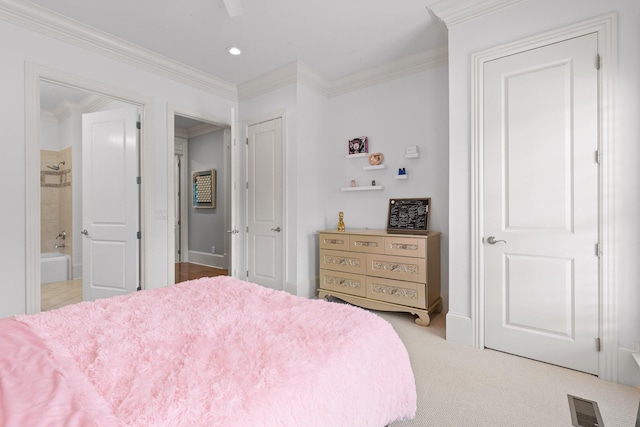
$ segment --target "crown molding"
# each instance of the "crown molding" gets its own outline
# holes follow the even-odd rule
[[[225,126],[216,125],[208,123],[203,123],[196,125],[186,129],[189,138],[191,138],[203,135],[223,129]]]
[[[444,45],[412,55],[403,57],[370,69],[349,75],[331,82],[328,96],[332,97],[340,95],[367,87],[379,84],[448,64],[448,48],[445,44]]]
[[[59,123],[58,119],[52,110],[45,109],[41,109],[40,112],[40,117],[41,121],[52,123]]]
[[[311,68],[300,61],[293,62],[242,84],[238,85],[238,93],[239,101],[244,101],[252,98],[292,84],[302,84],[328,97],[332,97],[386,82],[447,64],[448,60],[448,47],[444,45],[435,48],[401,58],[364,71],[355,73],[332,81],[327,81]]]
[[[188,139],[189,137],[189,133],[187,129],[185,128],[179,127],[175,127],[174,134],[175,137],[180,138]],[[176,146],[177,148],[177,144],[176,142]]]
[[[77,103],[72,101],[64,100],[51,110],[41,109],[41,119],[46,121],[58,123],[68,119],[73,113],[80,114],[99,111],[113,100],[96,94],[89,94]]]
[[[0,18],[9,22],[98,53],[100,54],[154,73],[225,98],[237,101],[237,91],[235,85],[151,51],[84,24],[23,0],[0,0]]]
[[[325,95],[328,95],[328,82],[312,69],[299,61],[294,61],[284,66],[264,74],[253,79],[238,85],[238,97],[239,101],[244,101],[286,86],[298,83],[304,84],[309,87]]]
[[[443,22],[447,28],[469,21],[503,8],[508,7],[523,0],[442,0],[426,7],[429,12]]]
[[[203,135],[220,130],[227,126],[216,125],[208,123],[203,123],[187,128],[179,127],[175,127],[174,134],[175,137],[187,139],[192,138]]]
[[[300,61],[296,61],[237,86],[208,74],[74,20],[23,0],[0,0],[0,19],[38,32],[146,70],[182,83],[234,101],[243,101],[292,84],[300,83],[326,96],[332,97],[447,64],[446,45],[441,47],[409,56],[360,72],[331,81],[326,80],[311,68]],[[462,0],[466,7],[463,11],[472,11],[485,10],[489,12],[522,0]],[[461,13],[460,8],[452,5],[453,0],[443,0],[429,7],[430,12],[442,19],[457,11],[456,18]],[[482,7],[486,3],[493,7]]]

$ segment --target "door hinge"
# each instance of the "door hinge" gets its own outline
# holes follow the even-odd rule
[[[597,338],[596,339],[596,348],[597,352],[601,352],[601,341],[599,337]]]
[[[141,122],[139,121],[136,122],[136,127],[137,129],[141,129]]]
[[[596,69],[599,70],[600,70],[601,66],[601,58],[600,54],[597,54],[596,57]]]
[[[136,238],[139,239],[141,239],[141,233],[139,230],[136,234]]]
[[[250,276],[249,275],[249,271],[247,269],[246,273],[246,277]]]
[[[247,181],[245,184],[245,188],[248,189],[249,188],[249,184]]]
[[[249,228],[247,225],[246,230],[247,234],[249,232]]]
[[[136,182],[137,184],[141,184],[141,176],[137,176],[139,177],[136,177]]]
[[[596,256],[598,257],[602,256],[602,249],[600,243],[596,243]]]
[[[248,141],[248,136],[246,139],[246,145],[248,145],[249,139]]]

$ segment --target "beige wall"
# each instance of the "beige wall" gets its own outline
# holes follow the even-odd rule
[[[72,167],[71,147],[58,151],[41,150],[41,253],[58,251],[70,255],[72,254],[72,198],[71,175]],[[57,171],[52,170],[46,166],[58,164],[63,161],[66,163]],[[63,229],[66,233],[66,239],[55,238]],[[56,249],[54,245],[64,243],[66,247]]]

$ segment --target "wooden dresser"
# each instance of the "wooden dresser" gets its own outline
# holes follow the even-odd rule
[[[428,326],[430,322],[429,313],[439,313],[443,307],[440,295],[440,232],[430,232],[425,235],[388,234],[383,230],[368,230],[324,231],[319,232],[320,274],[319,297],[324,298],[332,296],[353,304],[374,310],[408,312],[418,316],[415,321],[418,325]]]

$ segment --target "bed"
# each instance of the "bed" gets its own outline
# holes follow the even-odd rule
[[[416,386],[407,351],[390,324],[375,314],[349,305],[302,298],[224,276],[194,280],[159,289],[144,291],[124,296],[81,303],[34,315],[0,319],[0,425],[5,426],[250,426],[384,426],[395,420],[414,418],[416,409]]]

